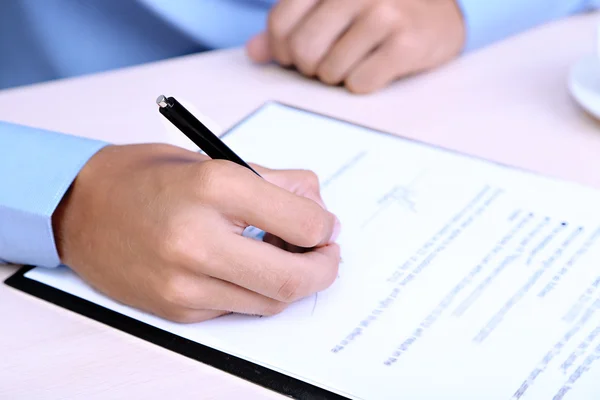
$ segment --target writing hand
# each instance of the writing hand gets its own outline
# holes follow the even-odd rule
[[[284,66],[294,66],[306,76],[315,77],[328,84],[335,85],[342,83],[351,91],[357,93],[368,93],[382,88],[398,78],[436,67],[456,57],[462,49],[465,38],[465,28],[461,12],[454,0],[282,0],[275,5],[270,13],[267,30],[250,41],[247,46],[249,57],[257,62],[268,62],[273,60]]]
[[[177,322],[197,322],[232,312],[259,315],[271,315],[281,312],[290,303],[328,287],[336,279],[339,260],[339,248],[334,242],[339,226],[335,217],[323,207],[315,174],[304,171],[275,171],[257,167],[262,179],[247,169],[226,161],[216,160],[175,147],[158,145],[108,146],[96,154],[82,170],[52,218],[60,259],[97,290],[123,303]],[[302,253],[290,252],[268,243],[241,236],[246,226],[255,226],[292,245],[312,249]]]

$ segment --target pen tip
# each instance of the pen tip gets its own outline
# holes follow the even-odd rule
[[[167,107],[168,104],[167,99],[164,95],[161,95],[157,98],[156,103],[162,108],[163,108]]]

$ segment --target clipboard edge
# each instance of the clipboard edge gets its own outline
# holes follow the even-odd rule
[[[303,381],[191,340],[182,337],[99,305],[74,295],[32,279],[26,277],[25,273],[37,267],[31,266],[24,266],[3,281],[6,285],[20,291],[69,311],[163,348],[178,354],[210,366],[231,375],[293,399],[304,400],[312,399],[333,400],[348,400],[350,399]]]

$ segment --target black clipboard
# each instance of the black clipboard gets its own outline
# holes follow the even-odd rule
[[[35,267],[22,267],[14,274],[5,280],[5,284],[19,290],[66,309],[89,318],[116,329],[184,356],[190,358],[294,399],[309,400],[342,400],[347,398],[300,380],[240,358],[212,348],[161,329],[58,289],[35,280],[27,278],[25,274]]]
[[[25,277],[26,273],[35,267],[28,266],[22,268],[4,282],[9,286],[129,334],[179,354],[198,361],[291,398],[303,400],[351,400],[346,397],[284,374],[177,335],[145,323],[40,282]],[[273,103],[299,111],[370,130],[373,134],[380,134],[423,145],[456,154],[498,165],[510,169],[517,170],[543,177],[542,174],[446,148],[415,139],[383,131],[321,113],[312,111],[276,101],[263,104],[247,115],[220,136],[224,137],[250,119],[267,105]]]
[[[311,384],[265,367],[166,331],[58,289],[35,280],[27,278],[24,274],[36,267],[27,266],[20,269],[4,281],[6,285],[116,329],[184,356],[190,358],[288,397],[301,400],[350,400],[348,398]],[[245,117],[222,134],[222,138],[251,118],[270,103],[274,103],[287,107],[347,123],[349,122],[285,104],[279,102],[268,102],[255,109]]]

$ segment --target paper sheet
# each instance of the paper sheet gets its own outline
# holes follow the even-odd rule
[[[287,374],[354,399],[482,399],[491,400],[600,399],[600,192],[577,185],[557,181],[272,103],[264,107],[227,135],[225,141],[245,159],[274,168],[309,168],[320,175],[325,203],[342,220],[343,230],[340,240],[343,260],[337,281],[327,290],[291,306],[287,311],[270,319],[234,315],[195,325],[173,324],[122,306],[94,292],[67,269],[33,269],[26,276],[174,333]]]

